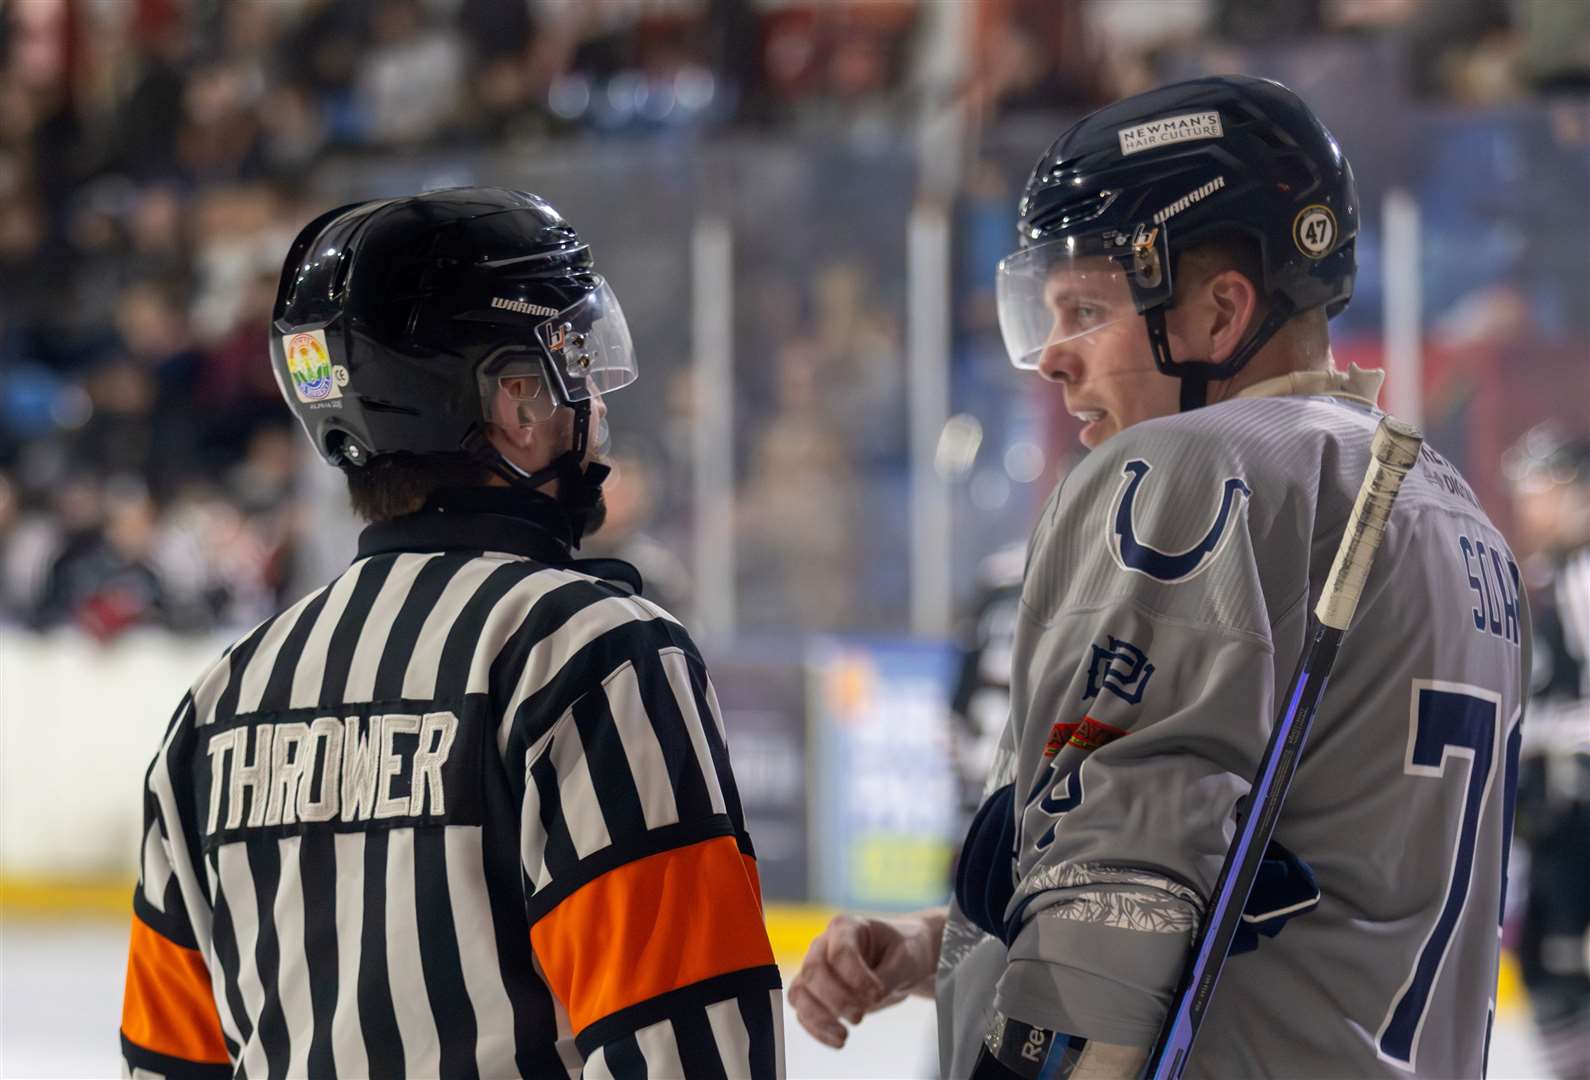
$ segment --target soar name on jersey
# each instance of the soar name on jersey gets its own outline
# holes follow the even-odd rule
[[[469,717],[444,710],[253,720],[208,735],[197,790],[208,792],[204,843],[210,848],[264,832],[286,835],[322,826],[341,831],[422,824],[479,823],[479,756]]]

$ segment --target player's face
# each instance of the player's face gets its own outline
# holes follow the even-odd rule
[[[1040,356],[1037,369],[1047,378],[1063,384],[1067,409],[1084,424],[1079,437],[1084,445],[1092,449],[1122,429],[1144,420],[1176,413],[1179,405],[1179,381],[1157,370],[1141,316],[1137,317],[1125,277],[1096,271],[1080,264],[1053,271],[1047,282],[1043,303],[1053,321],[1051,341]]]
[[[559,456],[572,447],[574,438],[574,411],[567,407],[551,407],[547,389],[537,375],[521,375],[500,380],[491,415],[490,440],[503,455],[525,472],[533,473],[549,465]],[[599,460],[605,447],[607,405],[594,386],[591,390],[591,410],[584,464]]]

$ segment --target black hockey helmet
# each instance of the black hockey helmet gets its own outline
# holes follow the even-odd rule
[[[606,467],[580,468],[589,436],[590,397],[624,386],[636,377],[635,354],[622,310],[606,281],[594,271],[589,247],[547,202],[530,193],[490,188],[461,188],[343,206],[310,221],[290,246],[275,304],[270,345],[273,369],[283,396],[324,460],[347,470],[389,453],[473,456],[509,479],[535,487],[557,478],[565,491],[600,482]],[[524,424],[547,420],[559,405],[575,410],[574,445],[546,470],[528,476],[507,463],[482,436],[499,387],[510,388]]]
[[[1046,345],[1090,332],[1116,318],[1143,315],[1158,370],[1182,378],[1182,409],[1203,405],[1208,380],[1229,378],[1241,369],[1293,314],[1320,306],[1332,317],[1345,308],[1352,294],[1359,212],[1353,173],[1337,142],[1303,101],[1278,82],[1243,76],[1216,76],[1176,83],[1122,100],[1086,116],[1063,134],[1038,161],[1019,204],[1019,250],[1000,264],[998,286],[1001,329],[1013,364],[1035,369]],[[1250,238],[1259,251],[1268,314],[1229,359],[1218,364],[1171,357],[1163,312],[1173,303],[1173,274],[1179,254],[1197,244],[1235,236]],[[1089,314],[1068,325],[1042,303],[1051,276],[1061,265],[1096,280],[1108,276],[1130,299],[1130,310]]]

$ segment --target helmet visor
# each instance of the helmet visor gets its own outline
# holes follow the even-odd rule
[[[1169,275],[1164,253],[1163,230],[1145,234],[1140,230],[1136,239],[1114,232],[1061,238],[1022,249],[1003,259],[996,270],[996,294],[999,324],[1010,361],[1019,369],[1036,370],[1046,348],[1075,340],[1132,317],[1169,295]]]
[[[633,382],[638,376],[635,352],[625,317],[615,294],[604,278],[594,274],[597,285],[576,303],[537,327],[536,334],[549,363],[549,369],[563,403],[572,403],[609,393]]]

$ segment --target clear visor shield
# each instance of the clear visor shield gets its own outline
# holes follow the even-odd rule
[[[1134,238],[1113,231],[1090,237],[1067,237],[1023,249],[1003,259],[996,270],[996,300],[1002,337],[1012,363],[1019,369],[1036,370],[1046,349],[1079,339],[1134,316],[1171,295],[1163,229],[1139,230]]]
[[[536,328],[536,335],[548,359],[562,399],[570,403],[609,393],[632,383],[637,377],[636,356],[627,323],[616,295],[606,281],[598,276],[596,287],[575,304]]]
[[[598,286],[573,305],[534,329],[539,346],[510,346],[483,365],[478,379],[485,419],[497,423],[526,425],[547,422],[559,407],[602,396],[629,384],[637,378],[636,359],[627,323],[615,294],[605,280],[597,277]]]

